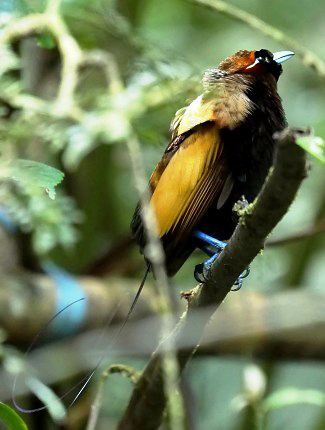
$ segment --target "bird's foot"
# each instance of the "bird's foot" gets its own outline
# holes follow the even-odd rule
[[[193,233],[194,236],[205,244],[200,247],[210,258],[208,260],[200,264],[195,267],[194,275],[195,279],[199,282],[205,282],[207,278],[209,272],[213,263],[220,253],[225,247],[226,243],[219,240],[209,235],[198,230],[195,230]],[[213,252],[209,247],[209,246],[213,248]]]
[[[195,280],[201,283],[205,283],[206,282],[212,265],[215,260],[219,255],[219,253],[215,253],[215,254],[211,256],[208,260],[195,266],[194,274]]]
[[[213,247],[216,252],[211,251],[210,249],[205,246],[201,247],[202,249],[210,258],[204,262],[195,266],[194,275],[195,278],[198,282],[203,283],[207,281],[212,265],[221,252],[226,246],[227,244],[200,231],[197,230],[193,232],[194,236],[202,241],[209,246]],[[231,291],[237,291],[241,288],[243,283],[243,279],[249,275],[250,271],[249,266],[239,277],[236,281],[234,285],[231,289]]]
[[[213,263],[219,255],[219,253],[216,253],[206,261],[195,266],[194,275],[195,278],[197,282],[204,283],[207,281],[211,268]],[[231,291],[237,291],[241,289],[243,283],[243,279],[247,277],[248,276],[250,272],[250,268],[248,267],[238,278],[231,289]]]

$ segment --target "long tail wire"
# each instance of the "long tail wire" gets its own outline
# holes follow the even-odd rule
[[[147,263],[147,266],[142,280],[125,318],[122,324],[110,343],[110,348],[121,334],[127,323],[132,313],[144,287],[147,277],[150,271],[150,264]],[[63,399],[83,383],[82,387],[68,406],[69,409],[80,396],[97,370],[104,360],[105,356],[103,355],[88,374],[59,398],[59,401]],[[34,338],[25,352],[24,356],[26,358],[37,341],[56,318],[62,313],[70,307],[85,299],[81,298],[69,304],[55,314],[46,324],[43,328]],[[19,405],[16,398],[16,390],[19,374],[14,377],[12,392],[12,401],[16,409],[22,413],[33,413],[42,411],[49,408],[47,405],[32,409],[26,409]],[[115,316],[117,309],[108,319],[99,338],[101,338]]]

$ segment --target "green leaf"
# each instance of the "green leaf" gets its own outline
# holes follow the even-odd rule
[[[301,403],[306,403],[311,404],[322,407],[325,407],[325,393],[315,390],[300,389],[292,387],[279,390],[267,397],[263,403],[264,410],[267,412],[287,406],[296,404]]]
[[[1,402],[0,403],[0,421],[1,421],[6,425],[9,430],[28,430],[28,428],[26,424],[18,414],[11,408],[7,405]]]
[[[4,165],[0,166],[0,178],[11,178],[27,188],[40,187],[45,189],[51,199],[55,199],[55,186],[59,184],[63,179],[64,175],[61,171],[57,169],[39,162],[28,160],[18,159]]]
[[[296,143],[300,146],[307,152],[320,161],[325,164],[325,143],[323,139],[319,137],[313,136],[302,136],[302,137],[297,138]]]

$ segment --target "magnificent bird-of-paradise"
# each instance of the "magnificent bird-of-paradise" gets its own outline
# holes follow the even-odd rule
[[[158,231],[165,253],[165,265],[168,276],[173,276],[197,247],[207,252],[210,258],[204,263],[196,267],[195,274],[197,279],[204,280],[213,261],[224,246],[223,241],[229,239],[239,218],[233,211],[234,204],[243,197],[248,202],[252,202],[261,188],[272,162],[274,150],[274,133],[285,128],[286,122],[284,111],[277,90],[277,82],[282,72],[282,63],[293,56],[293,52],[287,51],[273,53],[264,49],[256,51],[242,50],[222,61],[216,69],[207,70],[203,77],[203,93],[187,106],[177,111],[171,125],[171,140],[150,178],[149,184],[150,194],[150,204],[155,214]],[[144,254],[147,239],[141,213],[141,208],[138,203],[131,224],[132,233]],[[145,255],[149,272],[151,263],[149,256]],[[216,250],[211,252],[211,246]]]

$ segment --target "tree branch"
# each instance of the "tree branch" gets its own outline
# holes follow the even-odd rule
[[[301,45],[301,43],[288,36],[283,32],[277,28],[272,26],[255,16],[241,9],[222,0],[191,0],[192,2],[203,5],[207,7],[246,24],[252,28],[260,32],[293,50],[301,59],[304,65],[315,70],[318,75],[323,79],[325,79],[325,64],[323,60],[317,56],[311,51]]]
[[[292,290],[269,294],[264,294],[253,292],[245,292],[245,296],[232,294],[210,323],[200,343],[200,354],[207,355],[246,355],[262,357],[269,359],[307,359],[320,360],[325,358],[325,302],[322,294]],[[45,276],[20,272],[19,277],[1,275],[0,304],[0,327],[5,330],[6,339],[15,345],[29,344],[48,322],[49,315],[54,315],[57,295],[55,281]],[[75,339],[76,349],[85,351],[89,350],[88,340],[99,335],[93,328],[106,326],[108,315],[114,314],[110,327],[103,337],[100,347],[110,344],[113,332],[117,333],[124,320],[134,294],[126,294],[129,290],[136,291],[139,282],[134,281],[108,278],[104,280],[90,277],[78,277],[77,280],[88,303],[88,313],[80,329],[89,331]],[[152,311],[158,307],[151,283],[144,290],[140,300],[131,317],[132,321],[128,328],[128,337],[121,336],[117,342],[118,354],[147,357],[155,347],[159,331],[159,317]],[[188,349],[194,346],[191,338],[182,340],[181,349]],[[196,312],[196,319],[205,318],[206,309]],[[150,327],[150,329],[143,340],[143,327]],[[53,367],[53,372],[60,380],[59,371]],[[59,355],[60,345],[54,344],[58,351],[54,354]],[[19,316],[15,309],[19,302]],[[39,363],[34,363],[36,368],[40,367]],[[45,362],[41,357],[39,362]],[[76,366],[75,371],[81,370]]]
[[[301,230],[296,233],[293,233],[289,235],[269,240],[265,243],[267,247],[281,246],[308,239],[317,235],[325,233],[325,219],[322,219],[314,223],[311,227],[309,227]]]
[[[263,248],[265,239],[288,210],[306,173],[306,156],[304,151],[295,144],[295,138],[303,132],[296,130],[287,130],[277,135],[278,143],[274,165],[256,201],[242,212],[240,221],[233,235],[224,251],[212,266],[208,282],[200,285],[185,295],[188,302],[188,310],[180,320],[172,335],[175,339],[175,344],[179,345],[186,339],[190,338],[194,345],[198,344],[204,329],[215,310],[220,306],[236,280],[239,276]],[[163,414],[167,399],[164,390],[160,351],[164,340],[152,357],[134,389],[128,406],[119,424],[118,430],[153,430],[158,428],[162,420]],[[191,321],[198,307],[209,305],[210,312],[205,312],[205,318],[196,321],[195,327]],[[191,350],[178,353],[181,371],[195,351]]]
[[[295,290],[288,290],[266,295],[254,292],[245,292],[245,294],[231,294],[226,302],[221,307],[207,327],[201,340],[197,356],[231,356],[235,359],[241,357],[260,358],[273,361],[302,360],[325,361],[325,305],[324,294]],[[118,332],[130,303],[125,303],[126,295],[118,285],[108,288],[104,285],[106,292],[92,306],[100,311],[98,327],[102,327],[108,321],[103,312],[103,306],[107,307],[107,312],[121,304],[125,312],[116,315],[119,324],[112,324],[104,335],[102,330],[89,330],[85,333],[39,346],[26,357],[26,369],[37,369],[39,377],[45,384],[55,384],[78,376],[82,372],[87,372],[95,366],[101,356],[113,356],[116,362],[123,356],[147,358],[155,347],[159,331],[159,319],[151,314],[149,309],[153,299],[149,286],[144,291],[144,295],[141,299],[141,305],[146,302],[146,307],[136,306],[132,322],[128,327],[127,335],[119,337],[116,345],[112,351],[112,340]],[[206,319],[205,312],[211,315],[210,310],[200,309],[191,317],[191,323],[194,333],[199,320]],[[0,399],[11,399],[11,384],[0,384]],[[15,330],[23,332],[29,324],[27,309]],[[194,349],[193,337],[182,339],[181,350]],[[33,284],[25,287],[33,290],[35,305],[42,304],[47,296],[39,297],[38,290],[34,293]],[[16,391],[19,396],[28,394],[30,389],[24,384],[19,384]],[[0,372],[0,381],[8,380],[8,370],[5,366]],[[44,363],[51,362],[51,372],[47,372],[48,368]],[[62,366],[62,362],[73,363],[73,366]],[[25,300],[23,291],[20,296],[20,300]],[[101,339],[95,349],[96,339]],[[93,292],[89,284],[89,295]],[[102,390],[100,381],[98,391]],[[6,336],[12,334],[6,331]]]

